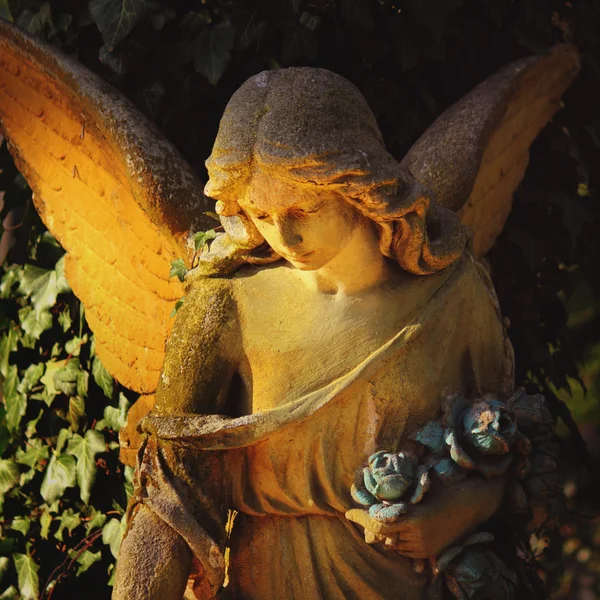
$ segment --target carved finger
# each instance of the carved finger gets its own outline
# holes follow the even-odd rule
[[[376,534],[372,532],[367,529],[366,528],[364,532],[365,542],[368,544],[372,544],[380,542],[384,539],[383,536]]]
[[[418,546],[412,543],[398,542],[393,546],[393,550],[399,554],[408,558],[422,560],[427,558],[427,554],[424,548]]]
[[[362,526],[368,529],[372,521],[367,510],[359,509],[351,509],[345,513],[346,519],[357,524]]]

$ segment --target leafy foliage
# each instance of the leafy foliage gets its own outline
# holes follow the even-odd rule
[[[457,0],[203,0],[202,4],[191,0],[90,0],[0,0],[0,14],[71,54],[112,83],[154,121],[202,176],[224,107],[234,90],[249,76],[264,69],[307,64],[329,68],[351,79],[366,97],[377,118],[390,153],[399,159],[443,110],[505,63],[564,41],[576,43],[582,53],[582,73],[564,99],[567,110],[559,113],[532,148],[531,164],[504,232],[487,257],[516,353],[518,383],[543,391],[564,423],[573,425],[564,401],[587,394],[576,413],[587,419],[598,412],[581,405],[597,406],[600,390],[596,379],[600,333],[600,282],[596,274],[600,259],[598,187],[600,152],[600,109],[594,91],[600,83],[600,15],[595,0],[565,1]],[[80,596],[76,581],[101,583],[85,587],[87,597],[108,598],[105,582],[120,540],[129,472],[117,464],[115,431],[121,426],[130,401],[94,358],[92,337],[81,309],[63,282],[60,249],[43,231],[31,207],[29,190],[2,145],[0,149],[0,190],[4,191],[0,251],[3,274],[0,283],[0,370],[4,399],[0,411],[0,494],[3,498],[4,526],[0,568],[7,597],[30,586],[18,577],[12,554],[29,557],[39,566],[40,589],[53,580],[63,597]],[[185,277],[185,266],[175,264],[172,276]],[[211,238],[198,233],[196,251]],[[28,549],[23,531],[34,541]],[[100,435],[108,451],[100,451]]]
[[[90,11],[101,33],[107,49],[109,52],[114,50],[115,46],[125,39],[138,22],[155,7],[159,4],[158,3],[145,0],[91,0],[89,4]]]
[[[0,568],[3,572],[0,596],[30,599],[49,597],[57,585],[64,597],[79,596],[72,582],[77,575],[84,586],[87,578],[103,583],[97,593],[104,598],[123,531],[122,518],[131,486],[132,470],[124,468],[117,460],[117,432],[124,425],[130,402],[94,354],[93,337],[86,326],[82,308],[70,291],[63,274],[64,253],[44,230],[35,212],[29,211],[21,226],[28,231],[27,255],[24,264],[3,265],[0,282],[3,298],[0,320],[0,364],[2,387],[2,404],[0,408],[0,516],[2,520],[2,541],[0,545]],[[102,486],[95,485],[100,477]]]

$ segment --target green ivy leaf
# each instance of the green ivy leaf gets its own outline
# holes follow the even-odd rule
[[[86,529],[86,537],[90,534],[92,530],[98,528],[103,527],[107,519],[107,515],[98,510],[91,507],[91,516],[87,522]]]
[[[256,21],[256,12],[253,12],[238,39],[236,46],[236,50],[245,50],[253,44],[258,42],[263,36],[266,29],[266,23],[263,21]],[[215,215],[215,213],[206,212],[205,214]],[[219,221],[218,215],[215,219]]]
[[[25,415],[27,408],[27,396],[24,394],[16,394],[10,401],[6,399],[7,409],[7,425],[10,432],[14,434],[19,430],[21,419]]]
[[[124,473],[125,482],[123,483],[128,502],[133,495],[134,488],[133,483],[134,468],[129,466],[125,466]]]
[[[55,386],[55,375],[66,365],[67,361],[65,360],[57,361],[51,360],[45,363],[45,373],[40,379],[40,381],[45,387],[44,393],[39,396],[49,407],[59,391]]]
[[[24,600],[37,600],[39,596],[39,582],[38,573],[39,567],[30,555],[14,553],[13,558],[18,577],[18,588]]]
[[[53,377],[54,387],[57,391],[61,392],[68,396],[73,396],[77,394],[77,381],[80,370],[80,366],[79,359],[75,358],[70,358],[64,365],[64,366],[55,372]]]
[[[42,333],[52,327],[52,315],[48,310],[44,309],[40,311],[39,315],[29,306],[25,306],[18,312],[22,329],[32,340],[39,340]]]
[[[37,429],[37,425],[44,413],[44,409],[40,409],[37,416],[26,423],[25,432],[27,439],[30,439],[36,433]]]
[[[13,17],[11,13],[9,5],[8,0],[0,0],[0,18],[10,22],[14,22]]]
[[[184,303],[185,299],[185,295],[176,301],[176,302],[172,311],[169,316],[171,318],[175,317],[178,311]]]
[[[78,431],[81,425],[83,419],[85,415],[85,404],[83,399],[77,396],[69,397],[69,406],[67,415],[67,419],[73,431]]]
[[[19,485],[21,488],[31,481],[32,481],[36,474],[36,470],[32,469],[28,469],[28,470],[20,474],[19,483]]]
[[[58,321],[62,328],[63,332],[67,332],[70,328],[72,324],[72,321],[68,305],[58,316]]]
[[[111,406],[104,407],[104,418],[96,424],[95,430],[99,430],[110,429],[116,432],[120,431],[122,427],[124,427],[127,421],[127,414],[130,407],[130,403],[124,395],[125,394],[119,393],[119,404],[118,408]]]
[[[0,496],[2,496],[13,487],[18,484],[20,472],[18,467],[15,461],[11,459],[0,459]]]
[[[20,600],[19,597],[19,593],[17,589],[13,586],[12,585],[4,591],[0,596],[0,600]]]
[[[25,9],[18,17],[17,23],[20,27],[37,36],[43,36],[46,24],[51,32],[55,29],[52,21],[50,3],[45,1],[40,7],[38,12],[35,13],[28,9]]]
[[[203,248],[209,241],[214,239],[218,236],[214,229],[212,229],[205,232],[199,232],[195,234],[194,239],[195,251],[197,252]]]
[[[40,494],[45,501],[50,504],[62,496],[67,488],[74,487],[77,481],[76,460],[71,454],[65,453],[59,456],[53,455],[46,469],[40,489]]]
[[[0,298],[5,299],[9,298],[13,293],[13,287],[15,283],[17,283],[22,274],[21,269],[15,265],[6,269],[6,270],[0,282]]]
[[[70,291],[70,288],[64,276],[64,255],[57,262],[54,270],[48,270],[40,268],[30,264],[25,264],[23,276],[20,282],[19,291],[28,298],[30,297],[38,321],[42,312],[53,307],[59,294]]]
[[[171,269],[168,277],[177,277],[183,284],[186,273],[187,274],[188,270],[183,259],[179,258],[171,262]]]
[[[311,31],[315,31],[320,23],[320,18],[307,11],[303,11],[299,18],[299,23],[303,25]]]
[[[10,565],[10,559],[7,557],[4,556],[0,557],[0,582],[1,582],[4,576]]]
[[[106,443],[102,434],[95,430],[88,430],[83,437],[76,434],[69,440],[67,452],[77,458],[77,482],[80,489],[80,495],[81,499],[85,504],[89,503],[91,489],[95,480],[97,470],[95,458],[97,453],[102,453],[106,451]]]
[[[18,391],[19,382],[18,377],[18,369],[16,365],[11,365],[8,370],[3,386],[4,401],[6,409],[6,421],[8,429],[12,434],[19,430],[20,422],[26,411],[27,407],[27,396]]]
[[[3,454],[5,449],[12,439],[12,436],[9,431],[7,426],[6,419],[6,410],[4,405],[0,403],[0,456]]]
[[[17,388],[19,392],[24,393],[31,391],[34,386],[38,383],[44,372],[44,363],[38,363],[36,364],[31,364],[25,371],[22,378],[20,383]]]
[[[89,384],[89,371],[79,371],[77,378],[77,394],[84,399],[87,395]]]
[[[0,340],[0,374],[6,377],[9,365],[9,354],[17,350],[18,334],[16,330],[10,327]]]
[[[92,370],[92,374],[97,385],[103,390],[105,395],[110,399],[112,399],[114,388],[114,381],[112,377],[105,368],[97,356],[93,359]]]
[[[282,46],[282,62],[289,63],[299,58],[307,57],[314,61],[316,60],[318,48],[318,39],[315,33],[302,24],[294,22],[295,23],[286,23],[283,25],[284,35]]]
[[[90,0],[89,9],[107,47],[111,51],[125,38],[142,18],[161,5],[151,0]]]
[[[10,529],[20,532],[26,538],[31,525],[31,519],[26,516],[19,516],[14,518],[10,525]]]
[[[65,350],[70,356],[77,357],[80,355],[81,349],[83,345],[87,343],[88,339],[87,334],[82,337],[76,336],[70,340],[66,342],[65,346]]]
[[[120,520],[113,518],[104,525],[102,532],[102,540],[104,544],[109,546],[112,554],[116,558],[118,558],[119,551],[126,525],[125,522],[125,516]]]
[[[64,428],[59,431],[57,438],[56,445],[53,451],[56,456],[60,455],[65,445],[71,438],[73,434],[69,429]]]
[[[102,45],[99,50],[99,58],[100,62],[108,67],[118,75],[123,75],[128,71],[126,53],[118,50],[111,51],[106,45]]]
[[[77,555],[77,551],[73,549],[68,550],[68,554],[72,559],[76,557],[76,562],[80,565],[76,572],[76,576],[80,575],[86,571],[95,563],[101,560],[101,551],[100,551],[94,553],[86,549],[78,557]]]
[[[235,30],[233,26],[226,22],[222,22],[212,27],[207,27],[203,28],[193,42],[194,62],[194,67],[196,71],[208,79],[211,85],[216,86],[219,80],[227,68],[231,60],[231,52],[233,48],[235,39]]]
[[[79,514],[74,512],[73,509],[69,508],[62,513],[60,517],[56,519],[60,521],[60,525],[57,531],[53,536],[60,541],[63,541],[63,535],[65,529],[71,534],[75,528],[81,524],[81,518]]]
[[[25,465],[34,469],[41,460],[47,460],[49,457],[49,447],[40,439],[33,439],[27,446],[27,450],[19,449],[15,454],[15,459],[17,463]]]
[[[41,513],[40,520],[41,529],[40,534],[43,539],[47,540],[49,535],[50,527],[53,520],[52,515],[46,506]]]

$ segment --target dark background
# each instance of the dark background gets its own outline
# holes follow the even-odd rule
[[[225,104],[243,80],[262,70],[292,65],[316,65],[336,71],[354,82],[366,97],[377,118],[389,151],[399,160],[440,113],[488,75],[514,59],[545,51],[555,43],[574,43],[581,51],[582,73],[564,97],[564,107],[532,146],[531,161],[506,228],[487,258],[516,353],[518,384],[545,394],[557,419],[562,440],[570,510],[560,531],[562,538],[544,553],[542,575],[555,598],[600,598],[600,530],[594,517],[599,499],[591,476],[598,454],[600,343],[600,235],[600,210],[597,195],[600,160],[600,3],[596,0],[565,1],[523,0],[252,0],[155,2],[151,0],[51,0],[0,0],[0,13],[81,61],[127,95],[166,135],[205,180],[204,161],[209,154]],[[103,455],[102,490],[96,480],[90,506],[82,506],[75,489],[67,491],[46,540],[41,538],[39,487],[45,463],[35,466],[39,473],[24,489],[31,501],[26,511],[31,521],[26,536],[10,528],[11,519],[25,512],[5,503],[3,537],[13,543],[0,548],[0,557],[22,552],[41,565],[39,587],[61,575],[52,597],[74,597],[109,598],[107,569],[114,559],[98,534],[92,542],[81,521],[60,545],[53,536],[66,509],[90,519],[91,504],[104,514],[123,512],[107,499],[121,494],[125,483],[114,450]],[[41,250],[43,228],[30,207],[30,196],[3,146],[0,152],[0,193],[5,192],[1,217],[11,233],[11,252],[0,253],[5,274],[27,263],[52,268]],[[69,331],[59,331],[58,314],[67,305],[78,315],[77,301],[65,294],[59,297],[52,327],[36,342],[40,357],[49,361],[50,340],[69,337]],[[107,400],[94,382],[86,399],[85,417],[78,424],[80,433],[95,425]],[[3,291],[3,340],[18,310],[30,300],[25,293]],[[83,541],[90,550],[101,556],[77,578],[78,564],[63,563],[67,551]],[[51,408],[53,423],[45,438],[51,448],[61,427],[73,427],[59,401]],[[0,590],[23,583],[10,560]],[[22,372],[29,360],[19,346],[6,353]],[[14,435],[2,446],[5,459],[15,455],[23,440]],[[82,370],[90,364],[93,349],[81,358]],[[114,407],[118,403],[116,387],[111,396]],[[542,551],[547,541],[534,540]]]

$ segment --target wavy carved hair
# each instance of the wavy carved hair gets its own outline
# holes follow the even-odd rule
[[[206,275],[230,272],[243,263],[271,262],[280,258],[271,251],[261,255],[257,250],[265,247],[265,242],[238,203],[255,171],[260,168],[273,176],[300,186],[318,187],[337,192],[364,215],[377,223],[381,232],[380,247],[383,254],[396,260],[402,268],[414,274],[425,275],[441,270],[457,259],[464,250],[468,234],[455,213],[439,206],[426,196],[420,185],[385,149],[383,140],[375,119],[365,100],[356,87],[344,78],[324,69],[310,68],[290,68],[263,72],[249,79],[233,95],[224,112],[212,153],[206,163],[209,179],[205,189],[206,195],[215,199],[226,233],[213,243],[210,251],[201,257],[201,269]]]

